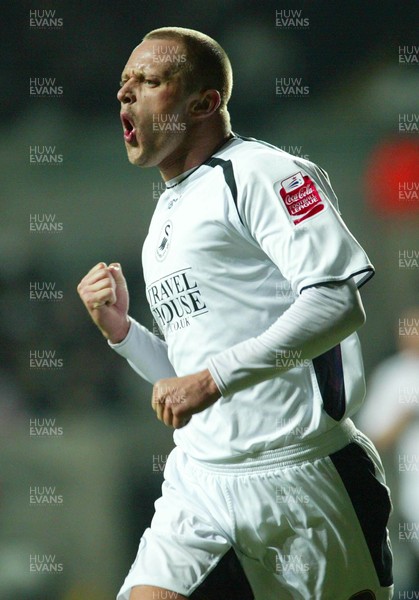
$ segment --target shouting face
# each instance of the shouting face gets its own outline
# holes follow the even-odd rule
[[[121,85],[117,97],[121,105],[121,118],[128,157],[131,163],[142,167],[157,166],[161,167],[169,166],[181,160],[186,151],[189,122],[188,109],[191,98],[185,91],[183,64],[187,59],[182,45],[172,40],[161,40],[153,39],[144,41],[134,49],[123,71]]]

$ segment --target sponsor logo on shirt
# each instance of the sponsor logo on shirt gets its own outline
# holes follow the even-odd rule
[[[302,175],[300,171],[298,173],[286,179],[281,182],[282,186],[287,193],[303,185],[304,184],[304,180]]]
[[[291,218],[292,222],[296,225],[319,213],[325,209],[325,205],[314,183],[310,177],[306,175],[303,176],[300,171],[290,177],[281,181],[280,195]]]
[[[173,228],[171,221],[166,221],[159,236],[158,240],[158,245],[156,251],[156,256],[157,260],[162,261],[166,256],[168,252],[170,245],[170,240]]]
[[[208,310],[198,284],[193,275],[191,268],[186,268],[166,275],[158,280],[148,285],[146,289],[147,297],[153,316],[162,332],[166,336],[170,333],[190,326],[192,319],[209,311]]]

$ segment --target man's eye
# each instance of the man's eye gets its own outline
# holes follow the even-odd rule
[[[145,79],[141,78],[144,83],[148,86],[151,87],[155,87],[159,85],[161,83],[157,80],[151,79]],[[121,80],[119,83],[120,88],[121,88],[127,83],[128,79],[124,80]],[[141,81],[140,79],[136,80],[141,83]]]

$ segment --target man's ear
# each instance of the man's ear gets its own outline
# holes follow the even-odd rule
[[[214,89],[210,89],[205,91],[201,93],[191,101],[189,109],[191,116],[197,118],[206,118],[212,115],[219,107],[221,103],[221,97],[219,91]]]

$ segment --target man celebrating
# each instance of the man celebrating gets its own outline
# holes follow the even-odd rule
[[[192,596],[231,547],[240,559],[256,600],[386,600],[392,597],[391,555],[386,527],[391,505],[379,457],[370,442],[349,420],[363,402],[364,390],[362,362],[356,330],[365,320],[358,289],[373,273],[372,265],[341,219],[327,174],[313,163],[292,156],[268,144],[232,134],[227,106],[233,85],[229,59],[217,42],[200,32],[181,28],[163,28],[151,31],[133,51],[124,69],[118,97],[128,157],[132,164],[159,169],[167,187],[158,201],[142,251],[147,300],[166,341],[159,338],[128,316],[128,291],[120,265],[99,263],[83,279],[77,289],[92,318],[112,346],[142,377],[154,384],[152,405],[159,419],[173,428],[176,446],[168,458],[162,492],[151,525],[143,535],[135,561],[118,595],[118,600],[184,599]]]

